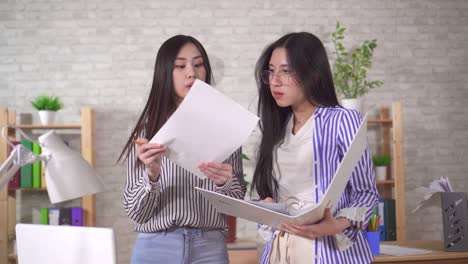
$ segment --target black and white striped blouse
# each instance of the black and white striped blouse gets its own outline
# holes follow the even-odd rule
[[[215,191],[236,198],[243,199],[246,189],[243,179],[243,171],[241,153],[241,148],[234,152],[225,162],[231,164],[233,171],[233,177],[221,187],[217,187],[214,182],[207,178],[201,179],[195,175],[179,166],[163,156],[161,167],[161,174],[158,182],[150,182],[143,166],[136,166],[136,148],[133,146],[127,161],[127,173],[124,197],[124,206],[129,217],[137,223],[134,229],[137,232],[155,232],[180,227],[204,228],[213,229],[226,229],[227,225],[223,214],[218,213],[194,188],[199,187]]]

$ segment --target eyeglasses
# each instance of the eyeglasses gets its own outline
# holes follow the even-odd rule
[[[286,70],[280,70],[277,72],[276,73],[272,70],[263,70],[261,73],[261,78],[264,83],[269,85],[270,83],[275,77],[276,76],[278,77],[280,82],[284,85],[288,85],[289,84],[292,77],[290,76],[294,74],[294,72]]]

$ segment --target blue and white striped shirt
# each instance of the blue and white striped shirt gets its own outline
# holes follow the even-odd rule
[[[373,256],[362,232],[368,223],[378,202],[379,195],[376,186],[369,149],[367,148],[354,170],[344,192],[337,205],[336,210],[332,213],[337,217],[345,217],[351,222],[352,226],[333,236],[320,237],[315,240],[315,258],[309,263],[369,263],[373,260]],[[330,184],[340,163],[360,125],[362,118],[359,112],[338,107],[330,108],[318,107],[313,115],[315,124],[313,140],[315,186],[319,187],[315,197],[315,202],[318,203]],[[268,263],[274,235],[265,246],[262,258],[262,263]],[[341,237],[341,241],[336,240]]]

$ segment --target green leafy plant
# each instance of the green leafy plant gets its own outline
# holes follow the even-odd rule
[[[42,110],[57,111],[63,108],[63,105],[61,101],[58,97],[48,96],[46,96],[42,95],[35,98],[34,101],[31,101],[32,106],[38,110]]]
[[[365,40],[363,44],[359,47],[354,49],[351,53],[346,50],[343,43],[344,35],[346,29],[337,21],[335,32],[332,33],[332,40],[335,49],[336,59],[334,66],[333,76],[336,92],[346,98],[356,98],[365,94],[370,89],[382,86],[384,82],[377,80],[367,80],[367,73],[372,64],[372,58],[374,50],[377,46],[377,39]]]
[[[389,166],[391,162],[391,158],[389,154],[374,154],[372,158],[375,166]]]

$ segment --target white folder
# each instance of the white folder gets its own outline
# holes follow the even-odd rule
[[[273,227],[279,227],[282,223],[301,224],[312,224],[320,221],[323,217],[326,208],[334,209],[342,195],[353,171],[356,165],[361,158],[367,146],[367,114],[363,120],[340,164],[336,171],[333,179],[324,195],[322,200],[317,204],[292,213],[286,212],[284,204],[256,202],[248,201],[237,199],[208,190],[196,187],[196,188],[219,212]]]

